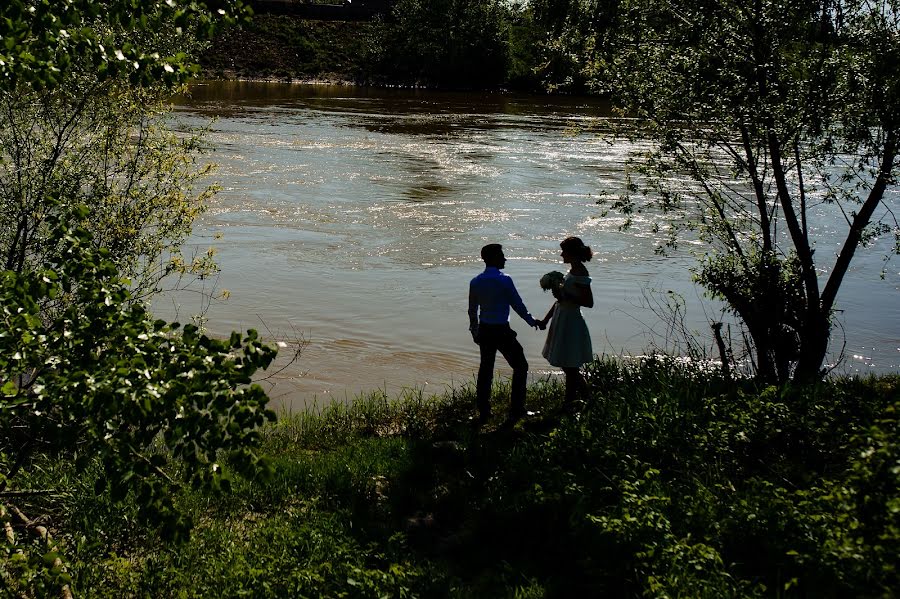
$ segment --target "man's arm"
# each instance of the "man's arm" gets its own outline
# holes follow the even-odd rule
[[[539,326],[538,322],[534,319],[525,306],[511,278],[507,278],[509,298],[509,303],[511,307],[529,326],[534,327]]]
[[[477,339],[478,329],[478,301],[473,287],[470,283],[468,313],[470,323],[469,328],[474,340]]]

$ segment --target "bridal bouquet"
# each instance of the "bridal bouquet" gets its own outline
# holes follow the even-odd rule
[[[540,280],[540,286],[544,291],[548,291],[560,288],[563,284],[565,275],[558,271],[552,271],[542,276]]]

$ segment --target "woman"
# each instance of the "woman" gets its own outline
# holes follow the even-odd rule
[[[542,331],[550,321],[550,327],[542,354],[552,365],[562,368],[566,378],[565,405],[569,407],[573,406],[578,395],[586,393],[586,383],[579,368],[594,357],[589,332],[580,307],[592,308],[594,303],[590,285],[591,279],[584,263],[591,260],[592,250],[577,237],[568,237],[560,243],[562,260],[571,266],[561,286],[552,291],[557,300],[543,320],[538,322]]]

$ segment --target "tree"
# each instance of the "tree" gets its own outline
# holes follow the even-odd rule
[[[652,209],[670,216],[670,245],[677,243],[681,231],[696,231],[709,245],[695,277],[714,296],[725,300],[747,329],[759,377],[772,382],[819,378],[828,349],[838,292],[859,247],[892,230],[898,240],[900,233],[892,208],[897,178],[900,125],[900,4],[895,0],[753,0],[745,3],[728,0],[621,0],[606,3],[616,20],[585,67],[596,90],[612,95],[639,126],[639,134],[655,141],[654,148],[643,156],[628,193],[612,203],[612,208],[628,213]],[[835,257],[816,247],[818,223],[835,215],[845,224],[846,237]]]
[[[154,320],[134,294],[142,284],[122,277],[148,272],[140,262],[161,255],[166,243],[187,233],[194,208],[183,206],[197,172],[188,158],[197,141],[154,128],[156,100],[195,70],[186,54],[174,51],[189,26],[204,34],[216,20],[232,18],[241,9],[239,2],[200,3],[177,0],[150,4],[123,0],[66,0],[28,4],[14,0],[5,4],[0,25],[0,87],[5,113],[0,132],[3,142],[0,203],[20,220],[4,218],[0,230],[5,268],[0,274],[0,523],[6,531],[0,542],[0,587],[14,595],[48,594],[51,587],[71,594],[57,548],[45,528],[16,509],[17,485],[37,452],[73,461],[80,469],[99,462],[98,492],[109,491],[115,500],[133,496],[142,516],[160,526],[165,538],[183,539],[191,526],[172,498],[182,483],[214,491],[228,486],[229,470],[249,475],[267,475],[267,464],[254,451],[260,425],[273,417],[262,389],[251,382],[254,372],[269,365],[276,351],[262,344],[253,331],[216,341],[194,327]],[[176,458],[180,468],[167,467]]]
[[[201,38],[209,38],[217,25],[233,22],[246,16],[248,11],[240,0],[211,0],[204,2],[185,0],[167,0],[163,2],[139,2],[131,0],[59,0],[40,2],[5,0],[0,27],[0,88],[9,89],[23,83],[38,89],[54,87],[64,75],[74,68],[88,67],[95,69],[100,77],[124,77],[133,84],[183,82],[199,70],[188,55],[180,51],[165,51],[154,43],[160,38],[153,33],[196,31]]]
[[[585,93],[592,77],[590,66],[591,60],[598,48],[604,48],[615,22],[618,2],[606,0],[531,0],[528,4],[538,29],[542,32],[538,50],[540,57],[536,69],[546,88],[551,91]]]
[[[174,132],[164,99],[172,90],[160,84],[137,87],[111,78],[100,82],[92,72],[71,72],[60,78],[56,86],[38,93],[22,83],[0,93],[0,253],[3,268],[20,272],[41,266],[56,251],[55,240],[45,222],[48,217],[85,204],[91,209],[83,225],[91,231],[95,245],[109,249],[109,257],[117,266],[121,275],[130,279],[134,298],[141,299],[157,290],[163,278],[175,271],[205,274],[214,267],[208,259],[184,260],[179,249],[214,188],[200,184],[209,167],[196,162],[204,146],[198,132]]]
[[[509,59],[507,21],[504,7],[496,0],[398,0],[393,9],[391,18],[378,23],[370,45],[370,61],[375,71],[389,80],[416,84],[458,87],[476,87],[495,86],[504,82]]]
[[[201,135],[174,131],[166,101],[197,68],[189,60],[199,50],[214,21],[213,16],[230,22],[243,12],[238,2],[217,2],[211,7],[185,1],[149,5],[120,1],[88,2],[70,0],[57,3],[40,3],[32,7],[13,1],[5,10],[7,18],[0,21],[0,32],[9,53],[0,57],[0,266],[18,271],[43,262],[45,252],[53,252],[43,221],[53,211],[64,211],[73,206],[87,205],[92,209],[85,223],[98,246],[106,247],[123,276],[130,277],[137,299],[156,290],[161,278],[173,271],[206,274],[214,266],[206,256],[186,261],[178,250],[213,188],[197,186],[208,168],[197,165],[198,153],[203,150]]]

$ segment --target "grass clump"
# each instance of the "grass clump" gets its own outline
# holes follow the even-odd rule
[[[474,411],[473,389],[464,387],[433,398],[414,391],[394,400],[378,393],[311,412],[285,415],[263,433],[263,450],[274,462],[270,480],[235,480],[231,492],[213,496],[186,490],[178,500],[192,513],[196,527],[187,545],[164,545],[129,520],[129,509],[89,495],[90,481],[74,484],[54,524],[69,559],[76,589],[84,596],[206,597],[210,596],[485,597],[664,596],[890,596],[900,585],[896,556],[900,554],[900,447],[897,422],[900,405],[900,377],[838,379],[807,387],[760,387],[750,380],[729,380],[667,359],[626,362],[599,359],[586,369],[591,395],[577,413],[561,412],[562,386],[550,379],[529,387],[530,418],[510,431],[491,424],[478,433],[469,424]],[[508,386],[499,385],[495,395],[497,420],[503,419]]]

